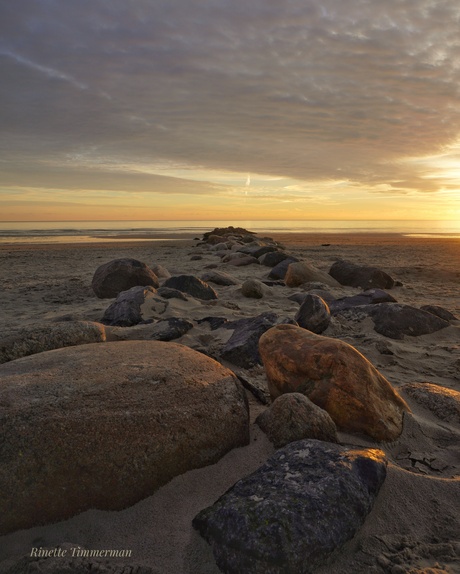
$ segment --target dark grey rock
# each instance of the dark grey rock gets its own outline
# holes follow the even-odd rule
[[[258,342],[261,335],[266,331],[275,325],[287,323],[290,324],[297,324],[293,320],[285,317],[281,317],[275,313],[271,312],[267,312],[258,316],[231,322],[228,326],[234,328],[234,332],[223,348],[220,355],[222,359],[243,368],[250,368],[256,365],[261,364],[261,360],[258,349]]]
[[[184,319],[172,317],[174,318],[163,319],[157,322],[154,326],[151,332],[150,339],[161,341],[172,341],[186,334],[189,330],[193,328],[193,323]]]
[[[331,315],[328,305],[322,298],[317,295],[311,294],[307,294],[295,316],[295,319],[299,326],[315,333],[320,334],[327,329],[330,323]]]
[[[396,299],[385,291],[377,288],[375,289],[369,289],[357,295],[349,297],[345,297],[335,300],[329,304],[331,314],[334,315],[343,310],[358,306],[382,303],[387,302],[396,302]]]
[[[256,422],[265,433],[277,449],[295,441],[308,438],[337,443],[338,441],[336,425],[328,413],[316,405],[306,396],[300,393],[286,393],[276,398],[270,407],[257,417]]]
[[[268,276],[268,278],[277,280],[278,279],[284,279],[288,268],[290,263],[297,262],[300,260],[292,256],[288,257],[273,267]]]
[[[165,280],[163,286],[166,287],[177,289],[194,297],[203,300],[213,300],[218,298],[217,294],[212,287],[197,277],[192,275],[177,275],[179,276],[174,276]]]
[[[360,307],[357,309],[363,309],[370,315],[374,323],[374,330],[383,335],[395,339],[402,339],[404,335],[415,336],[430,334],[449,326],[449,322],[423,310],[415,308],[411,306],[395,303],[380,303],[378,304]]]
[[[203,259],[203,256],[199,255],[193,255],[190,257],[190,261],[198,261]]]
[[[420,308],[427,312],[437,316],[444,320],[449,321],[457,320],[457,317],[452,313],[446,309],[440,306],[434,305],[425,305]]]
[[[193,521],[193,525],[211,546],[218,566],[225,574],[311,574],[328,559],[332,552],[354,536],[370,511],[386,475],[386,460],[383,452],[378,450],[354,449],[315,440],[301,440],[278,450],[258,471],[239,481],[212,506],[200,512]]]
[[[258,258],[261,264],[268,267],[273,267],[277,265],[289,257],[289,255],[282,251],[271,251],[273,252],[268,252]]]
[[[375,267],[357,265],[351,262],[343,260],[339,260],[334,263],[328,273],[342,285],[365,288],[363,289],[374,288],[379,288],[383,289],[392,288],[395,284],[394,279],[385,272]]]
[[[159,287],[158,278],[152,270],[144,263],[134,259],[127,258],[113,260],[100,266],[96,271],[92,280],[92,287],[98,298],[113,298],[123,291],[126,291],[135,286],[151,286],[155,288]]]
[[[278,250],[278,248],[272,245],[257,245],[253,246],[244,246],[238,249],[237,251],[251,256],[257,259],[263,255],[267,253],[274,252]]]
[[[158,295],[159,295],[163,298],[167,299],[171,299],[175,298],[186,301],[188,300],[188,298],[185,293],[177,289],[172,288],[164,286],[161,286],[157,291]]]
[[[119,326],[132,326],[140,323],[144,320],[142,312],[142,306],[148,297],[157,292],[153,287],[136,286],[126,291],[121,292],[113,303],[105,311],[101,321],[104,325]]]
[[[201,275],[202,280],[208,283],[214,283],[223,286],[228,286],[237,285],[241,282],[229,274],[221,271],[209,271],[211,272],[206,272]]]
[[[324,289],[315,289],[317,288],[309,290],[308,292],[298,292],[293,294],[288,297],[288,299],[293,301],[301,305],[307,296],[307,295],[312,294],[316,295],[320,297],[331,307],[331,302],[335,301],[335,297],[328,291]]]

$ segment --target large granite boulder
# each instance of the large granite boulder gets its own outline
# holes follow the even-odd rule
[[[136,286],[119,294],[116,299],[106,310],[101,320],[104,324],[112,326],[133,326],[145,320],[143,307],[145,303],[154,298],[156,291],[152,286]]]
[[[284,278],[285,282],[288,287],[296,287],[309,282],[317,281],[330,286],[339,286],[339,283],[332,277],[328,274],[303,261],[300,261],[289,264]]]
[[[278,451],[257,471],[239,481],[212,506],[201,511],[193,520],[193,525],[210,544],[218,566],[225,574],[312,574],[331,557],[332,552],[354,536],[370,511],[386,476],[386,460],[383,452],[375,449],[354,449],[314,440],[303,440],[292,443]]]
[[[73,346],[91,343],[102,342],[106,341],[106,335],[104,325],[95,322],[81,321],[68,321],[56,324],[46,324],[23,329],[15,334],[0,340],[0,364],[26,356],[46,351],[69,346]]]
[[[392,288],[395,284],[394,279],[387,273],[373,266],[367,266],[357,265],[351,262],[343,260],[339,260],[334,263],[328,273],[342,285],[356,287],[360,287],[364,289],[375,288],[379,288],[383,289]]]
[[[256,422],[265,433],[277,449],[291,442],[308,438],[321,440],[329,442],[338,442],[336,426],[328,413],[313,403],[304,395],[300,393],[286,393],[276,398],[269,408],[264,411],[257,417]]]
[[[407,305],[395,303],[380,303],[363,308],[371,317],[374,323],[374,330],[379,333],[390,338],[397,339],[403,339],[404,335],[413,336],[419,336],[433,333],[449,326],[449,322],[430,312]]]
[[[126,258],[113,260],[100,266],[96,271],[92,280],[92,288],[98,298],[115,298],[120,292],[125,291],[135,286],[151,286],[155,288],[159,287],[159,282],[157,277],[153,271],[144,263],[134,259]]]
[[[307,294],[295,316],[295,319],[299,326],[315,333],[319,334],[326,330],[330,323],[331,315],[328,305],[320,296],[313,294]]]
[[[258,347],[259,339],[262,334],[275,325],[282,323],[295,323],[292,319],[280,316],[273,312],[266,312],[257,316],[230,322],[224,326],[235,330],[224,346],[220,354],[221,359],[240,367],[245,368],[250,368],[261,364],[261,360]]]
[[[262,335],[259,341],[259,350],[266,372],[270,394],[274,398],[286,392],[299,392],[305,394],[314,403],[328,412],[340,430],[350,432],[364,433],[378,441],[393,441],[402,433],[403,415],[409,408],[387,380],[370,362],[353,347],[343,341],[322,336],[292,325],[277,325]]]
[[[148,496],[174,477],[191,469],[213,464],[228,451],[249,442],[248,407],[246,397],[236,376],[217,362],[182,345],[153,341],[125,341],[85,345],[51,351],[20,359],[0,366],[0,419],[2,423],[2,440],[0,444],[0,534],[66,518],[90,508],[118,510],[127,507]]]
[[[214,300],[218,298],[218,296],[215,290],[205,282],[193,275],[179,275],[177,276],[173,276],[165,280],[163,287],[173,288],[188,294],[200,300]]]

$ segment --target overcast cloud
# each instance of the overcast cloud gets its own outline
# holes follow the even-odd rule
[[[445,154],[458,142],[460,131],[460,5],[454,0],[165,0],[17,0],[0,4],[0,121],[1,185],[99,189],[103,184],[111,189],[173,191],[176,183],[181,193],[223,193],[226,186],[211,182],[196,186],[190,177],[179,183],[167,177],[188,170],[208,170],[267,175],[306,181],[345,180],[376,191],[384,184],[386,193],[431,192],[459,184],[431,176],[433,169],[423,158]]]

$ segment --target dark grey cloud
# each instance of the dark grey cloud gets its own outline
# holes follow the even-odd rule
[[[432,192],[440,186],[436,179],[427,180],[422,167],[399,162],[401,158],[436,154],[458,139],[460,128],[459,110],[460,68],[460,8],[456,0],[341,0],[272,0],[131,0],[18,0],[0,5],[0,152],[10,175],[26,168],[44,183],[73,177],[80,169],[79,184],[91,188],[91,180],[99,186],[97,163],[108,158],[120,166],[155,165],[165,161],[212,169],[285,176],[303,180],[323,180],[341,178],[371,186],[386,183],[401,188]],[[126,184],[120,170],[109,178],[113,186]],[[152,190],[161,184],[152,181]]]

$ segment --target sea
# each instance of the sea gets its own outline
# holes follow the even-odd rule
[[[205,221],[28,221],[0,222],[0,244],[81,243],[108,242],[115,241],[135,241],[144,240],[153,241],[175,239],[179,236],[185,239],[191,239],[215,228],[228,226],[241,227],[259,234],[269,235],[271,233],[324,233],[328,234],[349,233],[397,234],[406,236],[436,238],[460,238],[460,221],[456,220],[447,221],[405,220],[364,221],[360,220],[303,220],[281,221],[265,220],[225,221],[221,220]]]

